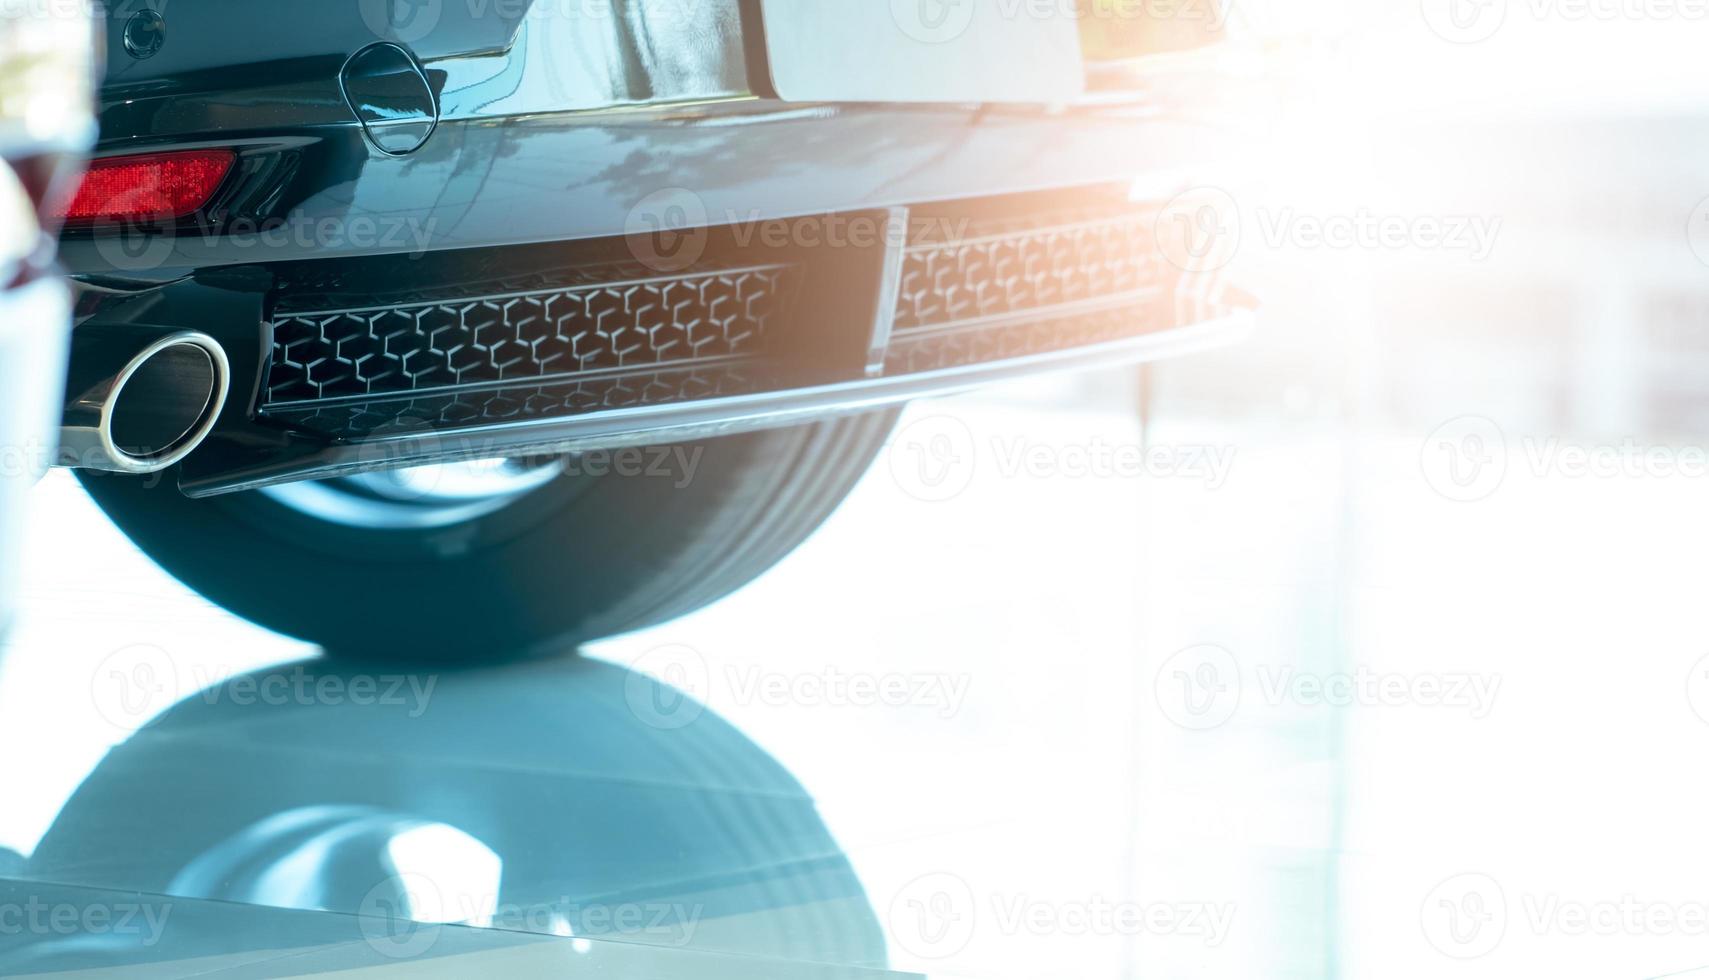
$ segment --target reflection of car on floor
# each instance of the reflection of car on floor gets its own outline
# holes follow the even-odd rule
[[[58,411],[71,314],[69,292],[52,274],[53,244],[49,200],[70,181],[93,138],[92,100],[95,77],[90,12],[76,3],[45,0],[13,0],[0,6],[0,633],[6,626],[25,492],[52,460],[53,426]]]
[[[853,978],[887,964],[885,936],[865,891],[806,790],[779,763],[724,719],[644,675],[589,659],[565,657],[478,670],[446,671],[432,664],[377,675],[358,663],[318,660],[234,676],[175,705],[108,754],[62,809],[20,874],[36,882],[241,907],[340,912],[343,924],[294,947],[345,942],[409,963],[459,947],[457,935],[440,935],[433,922],[667,950],[650,970],[613,969],[613,976]],[[137,968],[163,952],[130,936],[0,936],[0,973]],[[172,915],[162,949],[182,958],[255,949],[269,938],[265,932],[199,934]],[[599,975],[617,952],[596,950],[567,975]],[[814,963],[856,968],[815,973]]]
[[[1205,157],[1213,128],[1193,123],[1194,54],[1169,54],[1169,85],[1151,85],[1145,54],[1203,43],[1209,31],[1112,29],[1106,19],[939,4],[827,3],[644,0],[621,5],[296,4],[235,6],[215,0],[181,0],[111,21],[98,160],[68,212],[62,247],[80,290],[63,442],[95,500],[153,558],[202,593],[276,630],[348,649],[469,657],[564,646],[670,619],[738,589],[801,542],[853,487],[908,399],[1017,375],[1155,358],[1227,340],[1243,327],[1242,303],[1221,284],[1202,213],[1181,206],[1182,177]]]

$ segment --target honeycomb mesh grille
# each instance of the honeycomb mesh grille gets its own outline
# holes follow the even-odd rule
[[[978,329],[930,331],[896,337],[886,357],[886,374],[904,375],[1028,357],[1126,339],[1144,331],[1154,320],[1150,307],[1114,307],[1044,320],[1028,319],[995,324]]]
[[[646,375],[665,367],[682,368],[756,356],[788,299],[794,268],[780,265],[592,285],[580,284],[447,301],[397,304],[359,309],[282,311],[271,320],[271,352],[262,401],[263,413],[277,417],[338,399],[368,399],[492,385],[505,386],[606,374],[605,391],[626,391],[635,386],[620,379],[627,373]],[[572,400],[599,407],[591,396]]]
[[[1107,304],[1116,297],[1140,298],[1164,288],[1173,277],[1155,245],[1153,218],[1148,211],[1098,219],[1070,214],[1045,214],[1028,222],[980,223],[960,240],[911,242],[905,254],[894,331],[899,334],[952,327],[970,322],[1021,315],[1050,317],[1052,310],[1094,303]]]
[[[297,272],[277,293],[259,412],[268,422],[337,439],[379,440],[391,434],[450,431],[786,390],[857,378],[868,364],[815,363],[813,343],[839,341],[814,334],[815,321],[785,324],[797,304],[825,303],[825,284],[839,282],[844,253],[822,251],[777,263],[698,269],[667,277],[644,277],[631,265],[597,261],[537,261],[525,272],[512,257],[457,256],[441,277],[421,272],[394,287],[382,273],[351,280],[342,267]],[[899,376],[1028,358],[1136,338],[1207,314],[1191,305],[1195,280],[1168,262],[1156,242],[1156,210],[1123,202],[1067,211],[1006,200],[944,204],[932,220],[911,224],[882,374]],[[743,253],[725,250],[724,258],[746,263]]]
[[[595,412],[748,394],[777,387],[778,381],[759,363],[733,362],[685,368],[665,368],[578,380],[495,389],[425,393],[417,396],[273,410],[273,420],[298,428],[354,440],[361,440],[563,417]]]

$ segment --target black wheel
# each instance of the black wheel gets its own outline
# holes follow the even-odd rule
[[[194,500],[177,493],[172,479],[155,482],[93,474],[82,477],[91,497],[138,546],[180,581],[232,611],[278,632],[319,643],[331,653],[364,657],[482,661],[570,650],[582,643],[668,621],[716,601],[754,579],[794,549],[833,511],[868,467],[894,426],[895,410],[710,440],[700,443],[550,459],[506,460],[401,471]]]

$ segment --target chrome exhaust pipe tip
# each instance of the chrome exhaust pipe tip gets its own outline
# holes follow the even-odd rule
[[[139,349],[107,331],[108,336],[73,337],[71,377],[60,432],[59,465],[137,475],[159,472],[184,459],[204,441],[225,405],[231,370],[224,349],[210,336],[194,331],[157,334]]]

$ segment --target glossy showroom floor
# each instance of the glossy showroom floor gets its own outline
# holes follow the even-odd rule
[[[1472,506],[1437,493],[1412,431],[1347,431],[1304,389],[1239,422],[1194,420],[1192,380],[1239,370],[1232,352],[1155,378],[1149,446],[1170,451],[1150,472],[1088,471],[1089,448],[1140,445],[1134,386],[1122,375],[1037,384],[912,407],[892,449],[822,534],[756,585],[703,614],[560,661],[468,672],[318,661],[314,651],[253,629],[167,580],[119,537],[62,474],[39,486],[24,615],[0,664],[0,837],[13,895],[144,908],[173,911],[157,944],[111,936],[13,948],[16,968],[165,961],[158,975],[180,975],[191,957],[211,976],[257,976],[377,963],[460,964],[467,954],[569,976],[865,976],[857,967],[970,977],[1652,976],[1709,962],[1697,936],[1574,930],[1570,913],[1630,901],[1683,914],[1703,895],[1701,753],[1709,734],[1692,668],[1703,656],[1697,560],[1709,538],[1703,488],[1690,481],[1563,480],[1510,465],[1498,492]],[[1484,913],[1481,934],[1438,909]]]

